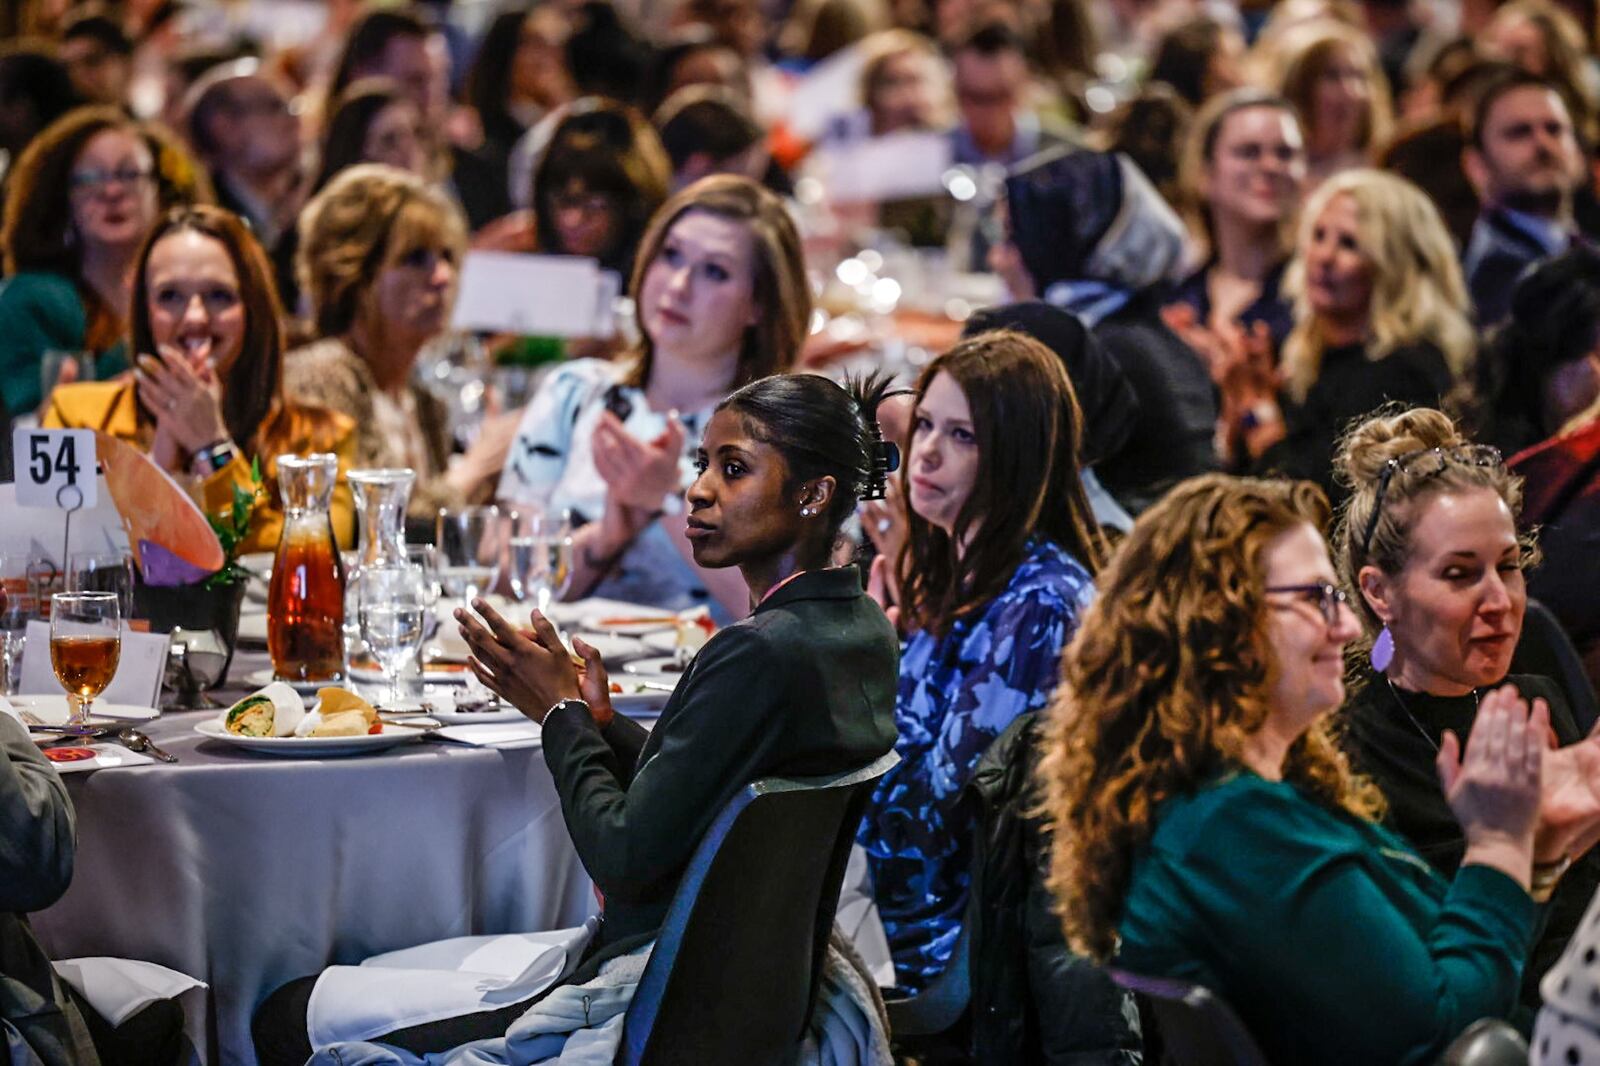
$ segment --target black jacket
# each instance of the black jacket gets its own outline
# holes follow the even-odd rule
[[[592,950],[601,958],[655,935],[666,915],[684,869],[707,828],[736,791],[760,777],[825,775],[859,768],[894,748],[898,642],[881,609],[863,593],[859,571],[854,566],[805,573],[770,594],[751,616],[716,633],[686,670],[652,731],[618,715],[602,732],[581,707],[562,707],[546,717],[543,750],[561,800],[563,816],[583,865],[605,897],[604,922]]]
[[[1050,862],[1048,840],[1040,820],[1027,813],[1035,800],[1036,715],[1022,714],[991,744],[962,794],[961,803],[972,805],[979,826],[973,849],[972,894],[968,917],[974,1058],[980,1064],[1044,1063],[1077,1066],[1137,1066],[1142,1060],[1140,1019],[1132,996],[1116,987],[1104,971],[1068,949],[1045,882]]]

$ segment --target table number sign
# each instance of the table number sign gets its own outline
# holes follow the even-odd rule
[[[70,511],[94,507],[97,501],[95,438],[93,430],[51,430],[32,428],[17,428],[13,434],[13,450],[15,458],[16,502],[23,507],[57,508]]]

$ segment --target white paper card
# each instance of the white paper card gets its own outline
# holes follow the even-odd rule
[[[31,428],[19,428],[13,431],[13,447],[17,504],[24,507],[44,507],[64,509],[93,508],[97,499],[97,487],[94,432],[90,430],[51,430]]]
[[[31,563],[48,563],[58,571],[64,570],[66,561],[63,549],[72,552],[115,552],[129,550],[128,536],[102,477],[97,479],[96,503],[71,514],[70,545],[63,545],[67,531],[66,512],[56,510],[53,503],[49,509],[18,506],[16,483],[0,484],[0,514],[5,518],[0,524],[0,555],[21,557]]]
[[[117,672],[98,700],[141,707],[157,707],[171,640],[168,634],[135,632],[124,623]],[[59,694],[63,691],[54,674],[50,659],[50,622],[32,619],[27,625],[18,692],[24,694]]]
[[[477,251],[465,255],[452,323],[453,329],[545,336],[592,336],[600,310],[601,278],[597,261],[588,258]]]
[[[943,192],[942,177],[952,164],[952,146],[947,136],[937,132],[913,132],[907,131],[849,143],[819,152],[814,160],[815,174],[823,183],[831,199],[841,203],[877,202],[933,195]]]

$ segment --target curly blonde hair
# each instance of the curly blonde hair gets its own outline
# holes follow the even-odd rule
[[[1207,475],[1183,482],[1139,518],[1098,582],[1098,595],[1063,658],[1063,676],[1048,717],[1039,776],[1055,839],[1049,880],[1068,941],[1076,951],[1101,961],[1112,955],[1135,855],[1155,830],[1159,807],[1171,796],[1194,791],[1217,772],[1242,765],[1246,742],[1267,721],[1277,666],[1267,635],[1263,553],[1276,537],[1306,523],[1321,529],[1329,514],[1325,497],[1313,484]],[[1282,774],[1316,801],[1367,819],[1379,816],[1383,800],[1374,786],[1352,773],[1324,718],[1300,737],[1290,749]]]
[[[1302,402],[1319,374],[1325,343],[1306,291],[1306,251],[1324,212],[1337,197],[1347,197],[1356,207],[1358,249],[1372,277],[1366,358],[1377,362],[1400,346],[1426,341],[1438,346],[1457,382],[1466,382],[1474,357],[1477,336],[1468,318],[1468,294],[1454,246],[1434,204],[1415,185],[1394,175],[1371,169],[1354,169],[1330,177],[1311,195],[1302,212],[1296,252],[1284,276],[1283,291],[1293,301],[1295,325],[1284,343],[1282,363],[1289,393]]]

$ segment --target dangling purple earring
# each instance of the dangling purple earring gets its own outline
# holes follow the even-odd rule
[[[1392,661],[1394,653],[1394,647],[1393,638],[1390,630],[1386,624],[1373,643],[1369,656],[1372,667],[1377,673],[1384,673]]]

